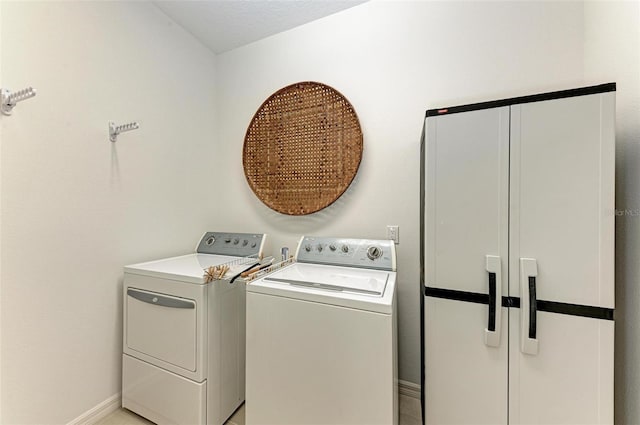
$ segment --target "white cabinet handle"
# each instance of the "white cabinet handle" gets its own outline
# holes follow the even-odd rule
[[[500,345],[501,325],[501,305],[502,293],[501,270],[501,264],[500,257],[487,255],[486,258],[486,270],[488,274],[489,293],[488,324],[485,330],[484,341],[487,346],[497,347]]]
[[[538,355],[537,322],[537,306],[536,289],[537,263],[535,259],[527,258],[520,258],[520,269],[521,317],[521,349],[522,353],[533,355]]]

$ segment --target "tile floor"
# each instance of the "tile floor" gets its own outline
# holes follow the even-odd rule
[[[411,397],[400,395],[399,399],[400,425],[421,425],[421,409],[419,400]],[[125,409],[121,408],[99,421],[94,425],[153,425],[153,423]],[[244,403],[224,425],[245,425],[244,407]]]

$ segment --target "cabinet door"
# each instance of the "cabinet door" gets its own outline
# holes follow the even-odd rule
[[[426,424],[505,424],[507,417],[507,345],[506,336],[507,310],[501,307],[501,295],[506,295],[508,222],[509,107],[502,107],[426,118],[426,182],[425,225],[425,293],[424,330],[425,380],[424,384]]]
[[[517,309],[510,310],[509,366],[509,424],[514,425],[532,425],[555,424],[570,425],[613,424],[614,332],[614,321],[544,312],[537,312],[537,329],[540,343],[538,355],[522,354],[520,343],[520,316]]]
[[[424,384],[425,408],[425,423],[429,425],[481,425],[507,424],[507,365],[507,341],[508,308],[501,308],[501,346],[497,348],[488,346],[483,341],[482,332],[487,315],[487,305],[470,303],[432,297],[425,297],[425,380]]]
[[[538,274],[537,299],[566,303],[614,308],[614,165],[615,160],[614,131],[614,92],[515,105],[511,107],[510,224],[510,296],[520,296],[520,258],[536,259]]]
[[[510,424],[587,424],[613,423],[613,338],[614,268],[614,93],[604,93],[511,106],[511,141],[509,294],[520,299],[520,310],[512,309],[510,327]]]
[[[507,271],[508,217],[509,107],[503,107],[426,118],[426,185],[425,232],[426,257],[425,283],[428,287],[488,294],[487,284],[486,255],[502,257],[502,270]]]

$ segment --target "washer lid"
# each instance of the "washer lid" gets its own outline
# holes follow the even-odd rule
[[[238,257],[206,254],[189,254],[187,255],[169,258],[126,266],[124,269],[125,273],[129,273],[193,283],[200,284],[205,284],[203,277],[205,269],[211,266],[219,265],[225,263],[238,259]]]
[[[300,286],[320,290],[344,292],[376,297],[382,297],[388,280],[388,273],[369,270],[363,270],[341,267],[322,267],[318,265],[307,265],[295,264],[277,273],[265,277],[265,281],[281,283],[289,285]]]
[[[295,263],[247,285],[248,291],[318,302],[390,314],[392,311],[395,294],[395,284],[396,272],[390,272],[349,267],[333,266],[303,263]]]

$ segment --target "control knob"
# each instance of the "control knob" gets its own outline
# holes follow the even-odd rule
[[[336,251],[337,248],[336,247],[334,244],[330,244],[329,247],[330,250],[332,251]]]
[[[367,250],[367,255],[369,259],[374,260],[378,259],[382,254],[382,250],[379,247],[375,246],[370,246]]]
[[[341,250],[343,251],[341,252],[348,253],[349,251],[349,246],[347,245],[342,245]]]
[[[323,246],[320,244],[317,245],[317,250],[318,252],[322,252],[323,250]]]
[[[242,246],[246,246],[248,244],[248,240],[243,240],[242,245]]]
[[[306,252],[310,252],[311,250],[311,246],[310,244],[306,244],[304,247],[304,248]]]
[[[237,245],[239,243],[239,239],[238,238],[234,238],[233,243],[235,245]]]

